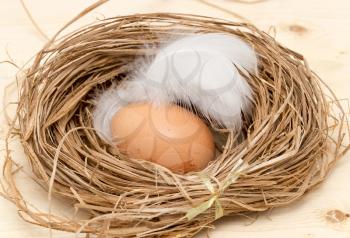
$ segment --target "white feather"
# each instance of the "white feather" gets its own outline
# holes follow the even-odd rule
[[[237,69],[255,74],[257,70],[257,58],[255,52],[246,42],[235,36],[216,33],[208,33],[184,37],[162,47],[151,63],[143,66],[140,73],[129,80],[124,81],[121,85],[112,88],[103,93],[99,99],[94,112],[94,128],[109,141],[111,140],[110,123],[113,115],[123,106],[132,102],[149,101],[155,103],[181,102],[190,105],[194,105],[202,115],[228,128],[239,129],[242,123],[241,112],[250,114],[251,108],[252,93],[249,85]]]

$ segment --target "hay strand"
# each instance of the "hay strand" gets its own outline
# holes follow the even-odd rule
[[[155,13],[151,14],[139,14],[105,19],[60,38],[56,39],[60,30],[38,55],[22,81],[16,117],[7,138],[6,155],[4,168],[3,195],[17,206],[22,217],[28,222],[53,229],[115,237],[192,237],[219,217],[244,212],[263,211],[271,208],[290,204],[323,180],[339,158],[350,146],[343,143],[343,130],[346,125],[344,113],[335,96],[309,67],[303,56],[279,44],[270,36],[247,23],[237,23],[208,17],[180,14]],[[253,46],[259,57],[259,72],[257,76],[250,75],[247,79],[255,95],[253,119],[247,122],[241,138],[232,131],[221,132],[228,138],[222,146],[222,154],[202,172],[183,175],[175,174],[164,168],[145,161],[136,161],[117,153],[114,149],[103,143],[92,128],[92,111],[96,103],[95,96],[116,81],[127,80],[134,69],[133,62],[144,55],[154,55],[157,51],[144,45],[158,45],[180,34],[194,34],[198,32],[218,32],[237,35]],[[53,195],[73,200],[76,211],[83,210],[91,215],[91,219],[71,219],[54,214],[37,211],[24,200],[14,181],[14,166],[9,147],[9,138],[17,132],[37,182],[49,191],[49,201]]]

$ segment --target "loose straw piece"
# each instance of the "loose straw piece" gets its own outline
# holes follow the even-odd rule
[[[24,0],[20,0],[22,6],[31,22],[36,29],[43,38],[47,41],[49,40],[49,38],[39,26],[35,20],[34,19],[32,15],[24,2]]]
[[[226,8],[218,4],[215,4],[206,0],[196,0],[199,2],[203,4],[213,8],[221,11],[233,16],[234,17],[244,22],[250,23],[250,20],[249,20],[245,17],[233,11],[229,10]]]

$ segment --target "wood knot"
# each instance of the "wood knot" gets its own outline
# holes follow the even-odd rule
[[[288,28],[290,31],[295,33],[299,35],[302,35],[308,32],[308,29],[305,27],[300,25],[294,24],[292,26],[291,24]]]
[[[326,221],[330,223],[339,223],[344,221],[348,218],[350,217],[350,214],[342,212],[343,211],[337,210],[329,210],[325,215]]]

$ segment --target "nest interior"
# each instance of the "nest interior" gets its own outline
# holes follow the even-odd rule
[[[308,66],[303,56],[281,45],[273,38],[252,25],[201,16],[159,13],[155,14],[141,14],[105,19],[50,42],[38,54],[22,81],[17,112],[18,134],[36,179],[50,194],[71,199],[75,208],[90,213],[91,219],[70,219],[54,214],[35,211],[28,206],[16,187],[15,183],[8,182],[8,198],[17,205],[23,217],[30,222],[55,229],[119,237],[191,237],[223,215],[234,215],[242,212],[263,211],[273,207],[286,205],[296,200],[324,179],[327,173],[337,159],[343,154],[341,133],[343,126],[341,113],[332,117],[331,103],[337,100],[319,78]],[[92,114],[98,92],[107,89],[114,81],[127,80],[133,69],[133,62],[142,56],[155,54],[156,50],[144,45],[158,45],[174,37],[199,32],[218,32],[237,35],[253,46],[259,56],[259,74],[247,79],[254,92],[254,112],[251,124],[247,127],[244,140],[239,140],[235,131],[228,131],[222,154],[201,172],[182,175],[175,174],[164,168],[151,163],[134,160],[119,154],[99,138],[92,125]],[[4,168],[7,181],[11,181],[12,162],[8,157]],[[332,106],[340,108],[339,104],[333,103]]]

